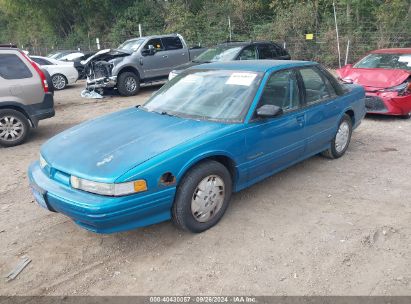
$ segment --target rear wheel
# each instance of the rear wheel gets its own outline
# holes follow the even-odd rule
[[[117,83],[117,88],[121,96],[132,96],[137,94],[140,89],[140,81],[138,75],[132,72],[123,72],[118,76]]]
[[[232,187],[232,181],[231,176],[227,168],[220,163],[215,161],[207,161],[201,163],[190,170],[182,180],[177,190],[175,201],[172,209],[173,221],[179,228],[193,232],[198,233],[206,230],[217,224],[224,214],[228,206],[231,197]]]
[[[323,152],[322,154],[328,158],[335,159],[341,157],[346,151],[349,145],[352,133],[352,122],[350,117],[346,113],[341,120],[338,127],[337,132],[334,138],[331,143],[330,148]]]
[[[52,80],[53,88],[56,90],[61,90],[65,88],[67,86],[68,82],[65,76],[61,74],[56,74],[52,76]]]
[[[21,144],[26,140],[29,133],[30,127],[28,119],[21,113],[15,110],[9,109],[4,110],[0,110],[0,145],[7,147],[15,146]]]

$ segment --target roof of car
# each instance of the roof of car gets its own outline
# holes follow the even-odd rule
[[[371,51],[370,53],[379,53],[396,54],[411,54],[411,48],[388,48],[384,49],[380,49]]]
[[[276,44],[275,42],[269,41],[226,41],[228,42],[219,43],[218,46],[244,46],[254,44],[264,43],[267,44]]]
[[[237,70],[259,72],[266,72],[272,69],[281,69],[294,67],[316,65],[316,62],[308,61],[284,60],[245,60],[243,61],[238,61],[218,62],[203,64],[189,68],[192,69],[210,69],[233,70]]]

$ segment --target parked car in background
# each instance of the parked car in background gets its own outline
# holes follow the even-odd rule
[[[69,60],[69,61],[73,62],[74,66],[78,72],[79,76],[78,75],[78,79],[86,79],[86,75],[84,66],[81,62],[87,59],[95,54],[97,52],[86,52],[88,53],[84,53],[82,56]]]
[[[193,48],[189,49],[182,36],[178,34],[172,34],[168,35],[163,35],[143,37],[127,40],[116,49],[112,50],[103,50],[90,57],[86,60],[82,62],[85,67],[87,78],[87,90],[110,88],[117,88],[119,93],[124,96],[129,96],[137,94],[141,83],[148,83],[161,80],[166,80],[170,72],[177,66],[190,61],[203,52],[206,49],[198,48]]]
[[[260,59],[262,60],[267,59],[271,60],[275,59],[280,60],[290,60],[291,57],[287,51],[279,44],[271,42],[259,41],[253,42],[231,42],[223,43],[207,49],[207,50],[194,59],[189,62],[176,67],[169,75],[169,80],[170,80],[187,68],[204,63],[217,62],[221,62],[237,60],[256,60]]]
[[[47,70],[51,77],[52,83],[55,90],[60,90],[64,89],[68,85],[74,84],[77,80],[79,75],[77,70],[74,66],[74,62],[61,61],[50,58],[38,56],[30,56],[30,58],[44,69]]]
[[[46,56],[49,58],[50,58],[58,60],[66,60],[69,55],[77,57],[79,57],[84,54],[76,50],[60,50],[51,53]],[[75,55],[72,55],[73,54]]]
[[[22,51],[14,47],[0,45],[0,145],[7,147],[15,146],[24,142],[28,137],[31,128],[36,128],[40,120],[52,117],[55,113],[54,111],[53,90],[51,87],[51,79],[47,72],[43,70],[35,63]]]
[[[347,65],[337,71],[338,76],[345,82],[352,83],[356,83],[364,86],[366,93],[366,108],[368,113],[390,115],[398,115],[406,117],[410,117],[411,107],[411,48],[395,48],[391,49],[382,49],[373,51],[356,63]]]
[[[195,232],[201,232],[215,225],[222,217],[228,206],[232,192],[240,191],[296,163],[321,152],[329,158],[340,158],[348,148],[352,132],[360,123],[365,114],[364,89],[356,85],[342,85],[322,67],[313,62],[291,61],[250,60],[246,61],[211,63],[190,68],[167,83],[142,106],[128,109],[92,120],[65,131],[52,138],[41,147],[40,159],[29,167],[29,178],[35,199],[44,208],[64,214],[86,229],[101,233],[111,233],[154,224],[171,218],[180,228]]]

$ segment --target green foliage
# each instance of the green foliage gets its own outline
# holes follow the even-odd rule
[[[143,35],[159,34],[175,32],[182,34],[191,45],[210,45],[230,39],[229,18],[231,22],[231,39],[236,40],[274,40],[286,44],[294,58],[317,60],[331,66],[338,66],[336,36],[333,9],[333,1],[327,0],[121,0],[58,0],[0,0],[0,42],[13,42],[36,53],[45,53],[54,48],[70,48],[95,49],[95,38],[100,38],[102,47],[115,47],[126,39],[139,36],[138,24],[142,25]],[[396,47],[411,46],[411,0],[335,0],[336,5],[342,58],[344,57],[346,45],[350,41],[349,61],[353,61],[369,50],[380,47]],[[314,40],[305,40],[305,33],[314,33]]]

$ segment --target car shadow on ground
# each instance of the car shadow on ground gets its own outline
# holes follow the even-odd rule
[[[375,121],[391,121],[406,120],[410,118],[408,117],[402,116],[388,115],[370,114],[366,114],[365,118],[368,119]]]

